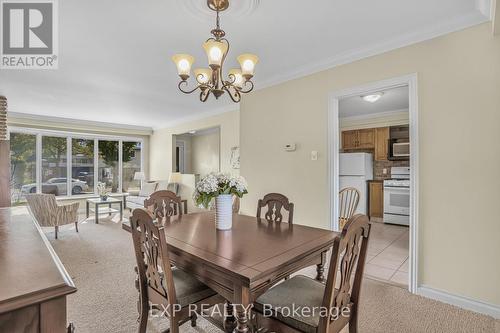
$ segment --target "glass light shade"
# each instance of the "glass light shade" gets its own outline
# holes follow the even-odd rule
[[[212,70],[207,68],[198,68],[194,70],[195,78],[199,84],[206,84],[210,81],[212,73]]]
[[[231,69],[229,72],[230,79],[232,80],[233,78],[232,76],[234,76],[234,87],[235,86],[239,88],[242,88],[244,83],[244,79],[242,75],[242,71],[239,69]]]
[[[223,59],[228,50],[228,44],[223,42],[213,40],[209,40],[202,45],[207,55],[209,64],[211,67],[215,66],[219,68],[222,64]]]
[[[243,77],[251,77],[254,75],[255,69],[255,65],[258,63],[259,59],[256,55],[250,54],[243,54],[237,57],[237,59],[240,64],[242,72]]]
[[[173,62],[176,64],[177,68],[178,74],[182,79],[186,79],[189,77],[192,64],[194,63],[194,57],[188,54],[177,54],[172,57]]]

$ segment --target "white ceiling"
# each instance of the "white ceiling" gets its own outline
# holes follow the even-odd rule
[[[201,45],[213,27],[213,18],[196,10],[206,0],[151,0],[147,1],[127,0],[59,0],[60,34],[59,70],[50,71],[1,70],[0,75],[0,92],[9,98],[10,111],[25,113],[123,124],[159,127],[237,107],[225,95],[220,100],[201,103],[195,95],[184,95],[178,91],[176,70],[170,59],[172,54],[184,52],[193,54],[196,58],[195,67],[207,65]],[[380,52],[412,43],[485,21],[489,19],[488,0],[323,0],[309,1],[271,0],[232,0],[237,10],[222,16],[222,26],[232,44],[226,67],[236,66],[235,56],[245,52],[257,53],[260,57],[255,79],[256,87],[260,88]]]
[[[389,112],[398,111],[407,111],[409,108],[409,91],[408,86],[404,86],[385,90],[378,91],[383,93],[382,97],[377,101],[373,103],[365,101],[359,96],[353,96],[339,100],[339,115],[341,118],[363,116]]]

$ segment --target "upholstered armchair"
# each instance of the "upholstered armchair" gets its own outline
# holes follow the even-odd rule
[[[40,226],[45,227],[55,226],[55,238],[58,239],[58,226],[63,225],[74,223],[77,233],[78,231],[78,213],[79,203],[75,203],[64,205],[58,205],[55,196],[52,194],[28,194],[26,196],[28,204],[33,214]]]

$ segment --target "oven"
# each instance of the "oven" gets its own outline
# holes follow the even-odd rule
[[[396,224],[409,226],[410,208],[410,191],[409,168],[403,167],[398,168],[394,167],[391,171],[393,179],[387,180],[384,181],[384,212],[383,217],[384,223]]]

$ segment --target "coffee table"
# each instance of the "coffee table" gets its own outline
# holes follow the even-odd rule
[[[123,218],[123,200],[118,199],[116,198],[108,197],[107,200],[103,200],[100,198],[90,198],[86,200],[86,215],[88,219],[91,211],[95,213],[95,223],[98,224],[99,214],[104,214],[108,212],[109,216],[113,213],[120,212],[120,222]],[[112,208],[113,203],[119,205],[119,209]],[[104,205],[108,207],[102,208],[104,207],[98,208]]]

